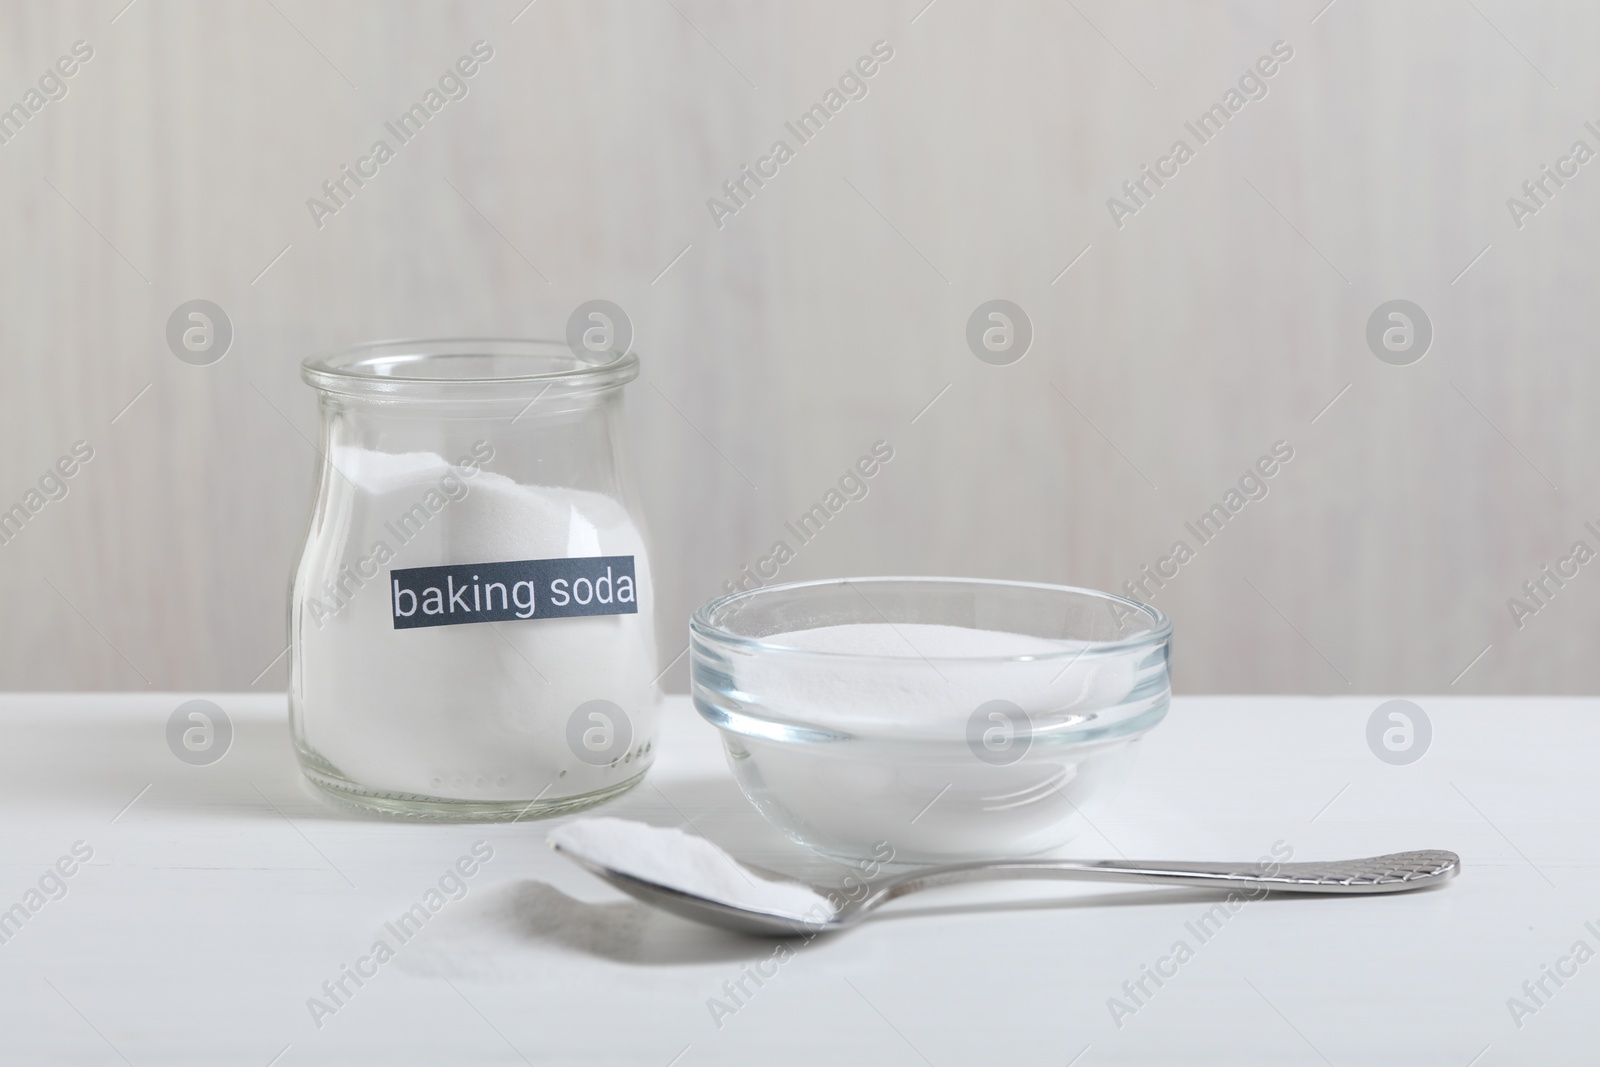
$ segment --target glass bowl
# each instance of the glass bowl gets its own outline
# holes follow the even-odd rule
[[[1033,855],[1059,847],[1086,827],[1126,773],[1141,737],[1163,719],[1170,703],[1170,621],[1153,607],[1105,592],[1054,585],[960,578],[877,577],[782,584],[729,594],[706,603],[691,619],[692,697],[700,715],[720,730],[729,763],[742,791],[768,819],[799,843],[836,857],[908,863],[945,862]]]

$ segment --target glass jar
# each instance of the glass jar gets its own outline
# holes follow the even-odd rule
[[[621,388],[638,374],[638,357],[627,353],[574,354],[559,342],[490,339],[375,343],[304,361],[301,377],[320,392],[323,461],[303,554],[292,581],[290,714],[293,739],[303,771],[318,786],[367,809],[424,817],[491,819],[558,814],[598,803],[638,783],[653,758],[659,710],[651,569],[636,501],[623,468]]]

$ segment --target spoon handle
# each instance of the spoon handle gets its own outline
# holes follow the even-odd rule
[[[1422,850],[1340,861],[1276,863],[1218,863],[1121,860],[1113,861],[1029,860],[968,863],[926,868],[880,884],[870,903],[877,904],[918,890],[973,881],[1023,879],[1065,879],[1195,886],[1263,892],[1369,894],[1410,890],[1446,880],[1459,872],[1460,860],[1456,853],[1440,850]]]

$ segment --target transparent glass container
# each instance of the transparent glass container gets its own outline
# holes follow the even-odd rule
[[[623,352],[575,355],[559,342],[496,339],[380,342],[304,361],[302,378],[319,391],[323,460],[303,553],[293,579],[290,608],[290,719],[297,756],[310,781],[343,799],[381,812],[431,818],[510,819],[563,813],[604,801],[638,783],[653,758],[660,704],[651,571],[639,509],[625,472],[621,411],[623,386],[638,374],[638,357]]]
[[[746,797],[776,826],[802,845],[852,862],[892,858],[897,863],[939,863],[1035,855],[1059,847],[1086,829],[1115,794],[1137,753],[1139,740],[1165,718],[1170,702],[1170,621],[1154,608],[1105,592],[1034,583],[960,578],[871,577],[774,585],[712,599],[691,619],[691,693],[699,714],[720,730],[729,766]]]

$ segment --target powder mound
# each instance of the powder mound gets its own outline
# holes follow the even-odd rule
[[[546,841],[590,862],[654,883],[732,906],[813,922],[832,917],[836,911],[828,900],[802,884],[768,880],[749,870],[708,840],[679,830],[609,817],[580,819],[551,831]]]
[[[1057,654],[1074,647],[1074,643],[1009,632],[939,624],[907,623],[864,623],[833,625],[776,634],[762,639],[764,643],[809,651],[886,657],[971,658],[1030,656]]]
[[[429,480],[436,480],[451,469],[442,455],[430,452],[389,453],[346,445],[334,445],[329,458],[331,466],[354,486],[367,493],[385,493]]]
[[[1035,730],[1067,729],[1092,717],[1114,714],[1136,685],[1148,650],[1102,651],[1093,642],[942,624],[873,622],[822,626],[763,636],[764,645],[837,656],[825,660],[775,653],[743,657],[736,668],[738,687],[748,705],[759,704],[771,719],[857,733],[870,732],[920,740],[965,741],[974,710],[997,698],[1017,704],[1030,716]]]

